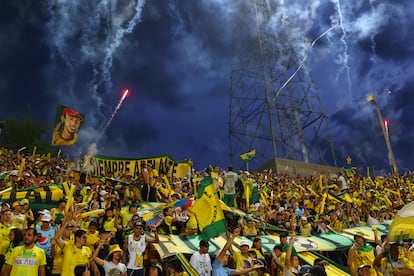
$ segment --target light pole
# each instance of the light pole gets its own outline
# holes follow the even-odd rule
[[[377,101],[374,92],[373,92],[366,96],[367,101],[372,103],[375,105],[378,117],[379,122],[381,127],[386,144],[388,151],[390,161],[393,168],[393,173],[397,175],[398,171],[395,159],[391,145],[388,133],[388,123],[387,121],[387,126],[384,121]]]

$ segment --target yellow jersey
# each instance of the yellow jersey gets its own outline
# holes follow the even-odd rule
[[[6,263],[12,267],[10,275],[13,276],[23,275],[28,276],[38,276],[38,270],[40,266],[46,266],[46,255],[44,250],[36,246],[30,249],[26,249],[24,245],[21,246],[18,246],[14,248],[11,254],[10,258],[7,259]]]
[[[0,255],[5,255],[7,248],[9,245],[10,241],[9,237],[9,233],[11,229],[16,228],[13,224],[7,225],[7,226],[0,222]]]
[[[63,249],[62,276],[73,276],[73,272],[75,267],[78,265],[83,264],[87,265],[89,264],[92,253],[89,247],[85,246],[83,246],[79,248],[71,241],[66,244],[65,245]]]

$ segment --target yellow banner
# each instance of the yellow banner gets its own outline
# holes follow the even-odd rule
[[[122,175],[131,175],[136,178],[141,172],[143,161],[147,164],[151,163],[153,168],[158,171],[159,175],[164,174],[169,177],[173,176],[183,178],[187,176],[191,171],[191,161],[188,160],[176,162],[169,155],[160,156],[138,159],[129,159],[101,156],[92,156],[89,161],[89,164],[86,164],[86,168],[91,175],[100,176],[108,175],[106,173],[113,173],[115,177]]]

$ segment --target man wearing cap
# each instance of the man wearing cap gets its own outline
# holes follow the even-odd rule
[[[190,263],[200,276],[207,276],[211,275],[212,266],[211,265],[211,260],[208,252],[209,250],[209,245],[208,241],[202,240],[199,243],[199,251],[198,251],[194,253],[193,254],[190,259]]]
[[[236,269],[243,269],[252,268],[254,265],[253,260],[250,256],[248,252],[249,250],[249,242],[243,239],[240,243],[240,251],[238,251],[234,252],[233,257],[235,264]]]
[[[125,237],[123,247],[124,251],[128,253],[129,259],[127,265],[127,271],[129,276],[144,276],[145,273],[144,268],[143,259],[145,250],[148,242],[157,243],[159,242],[158,232],[155,225],[150,225],[151,232],[154,232],[154,239],[144,234],[143,233],[144,225],[140,221],[134,223],[134,233]],[[127,254],[123,254],[123,261],[125,264]]]
[[[24,245],[18,246],[14,248],[11,254],[7,259],[2,272],[3,276],[9,275],[13,276],[22,275],[26,275],[28,276],[33,275],[46,276],[46,258],[44,250],[34,245],[38,237],[36,229],[30,228],[26,230],[24,236]]]
[[[27,223],[25,215],[24,215],[21,213],[22,209],[22,205],[20,201],[17,201],[12,204],[13,210],[11,216],[11,223],[21,230],[26,229],[27,227]]]
[[[77,112],[70,108],[65,108],[62,113],[60,120],[56,125],[53,133],[52,142],[52,146],[58,146],[62,145],[66,146],[74,144],[76,142],[78,134],[77,133],[79,128],[83,122],[84,118],[79,112]]]
[[[2,209],[2,213],[0,225],[0,272],[5,260],[5,254],[7,250],[7,248],[10,242],[9,233],[11,229],[16,228],[11,222],[11,210],[9,209],[5,206],[3,206]]]
[[[116,275],[122,275],[127,276],[127,269],[124,263],[121,263],[121,259],[122,257],[123,251],[118,244],[111,245],[109,248],[108,261],[105,260],[98,257],[99,252],[102,246],[108,242],[107,238],[98,242],[98,245],[93,254],[92,259],[99,265],[103,267],[105,272],[105,276]]]
[[[374,248],[369,244],[365,242],[364,234],[362,232],[358,232],[354,234],[354,239],[355,243],[348,251],[347,265],[348,265],[350,272],[352,276],[358,276],[358,266],[365,264],[372,265],[374,261],[375,257],[374,252]],[[376,274],[375,270],[371,270],[371,276],[375,276]]]
[[[47,267],[48,271],[52,269],[52,264],[53,262],[51,254],[51,239],[54,238],[55,234],[55,227],[51,226],[52,218],[50,214],[44,214],[41,219],[42,225],[40,226],[37,225],[35,228],[40,236],[36,243],[36,247],[37,246],[45,251],[48,265]]]

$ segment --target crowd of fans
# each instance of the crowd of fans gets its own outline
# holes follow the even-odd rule
[[[182,179],[160,175],[150,162],[142,162],[139,176],[109,174],[99,178],[83,173],[84,165],[81,160],[70,163],[67,159],[36,155],[24,155],[0,148],[0,193],[33,187],[48,187],[54,184],[60,184],[66,195],[74,187],[73,199],[63,198],[52,208],[33,210],[28,199],[11,200],[2,197],[0,225],[0,275],[125,275],[185,275],[184,270],[177,258],[172,258],[166,264],[154,257],[150,250],[151,244],[160,242],[158,234],[195,235],[199,233],[195,216],[188,211],[184,219],[176,215],[173,208],[165,208],[163,222],[159,225],[147,225],[139,211],[140,203],[145,201],[166,203],[195,196],[199,181],[208,174],[215,180],[218,197],[228,206],[237,208],[249,215],[238,218],[237,223],[228,229],[226,246],[213,255],[209,255],[209,241],[201,240],[198,251],[191,256],[190,263],[200,275],[326,275],[324,268],[327,262],[319,258],[313,265],[302,264],[294,247],[295,237],[331,232],[339,233],[344,229],[390,221],[400,208],[411,201],[412,191],[412,174],[380,176],[373,178],[346,173],[337,175],[323,174],[304,177],[273,173],[272,171],[256,172],[242,171],[236,172],[230,167],[222,169],[217,166],[192,174]],[[390,244],[384,236],[376,237],[375,243],[367,244],[365,236],[361,233],[354,236],[354,245],[346,252],[336,252],[326,256],[349,269],[352,276],[359,275],[414,275],[411,241]],[[278,230],[281,244],[276,244],[271,256],[266,256],[262,249],[260,235],[267,233],[261,225],[273,225]],[[253,242],[242,241],[239,251],[234,251],[231,246],[233,239],[239,235],[249,237]]]

